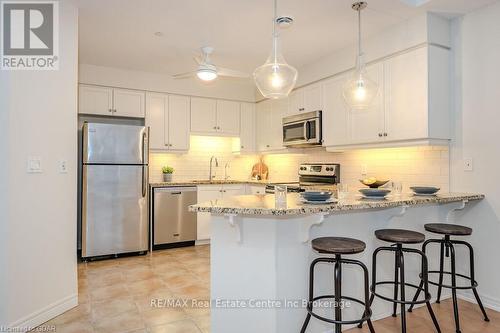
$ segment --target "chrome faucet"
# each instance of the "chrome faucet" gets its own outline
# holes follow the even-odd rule
[[[216,175],[212,175],[213,166],[213,162],[215,159],[215,167],[219,167],[218,160],[215,156],[212,156],[210,159],[210,164],[209,177],[209,181],[212,181],[215,176]]]
[[[230,163],[229,161],[225,164],[224,171],[224,180],[227,180],[231,177],[228,174],[228,168],[230,168]]]

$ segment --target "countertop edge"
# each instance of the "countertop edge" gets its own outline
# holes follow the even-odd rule
[[[364,201],[358,200],[352,203],[341,204],[342,202],[329,205],[305,205],[301,207],[281,209],[277,208],[232,207],[226,206],[223,203],[219,206],[207,206],[203,204],[191,205],[188,209],[193,212],[203,212],[221,215],[229,214],[242,215],[281,216],[293,216],[352,211],[376,209],[387,209],[405,206],[413,206],[439,204],[445,204],[464,201],[477,201],[485,198],[485,194],[458,194],[450,193],[445,197],[413,197],[395,201]]]

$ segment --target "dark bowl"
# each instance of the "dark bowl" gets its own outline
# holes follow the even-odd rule
[[[362,184],[371,188],[377,188],[384,185],[390,181],[388,180],[378,180],[375,182],[371,184],[365,183],[365,181],[363,180],[359,180]]]

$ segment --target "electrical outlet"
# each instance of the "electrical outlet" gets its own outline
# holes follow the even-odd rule
[[[473,171],[473,160],[472,158],[468,158],[463,160],[464,164],[464,171]]]
[[[39,157],[28,157],[27,164],[27,173],[42,173],[42,167],[41,158]]]
[[[62,159],[60,160],[59,161],[59,173],[68,173],[68,171],[67,160]]]
[[[362,164],[361,167],[361,175],[366,176],[368,173],[368,168],[366,164]]]

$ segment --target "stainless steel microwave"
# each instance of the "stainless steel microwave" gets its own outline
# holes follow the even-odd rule
[[[283,119],[283,145],[289,147],[304,147],[322,145],[322,111],[314,111],[285,117]]]

